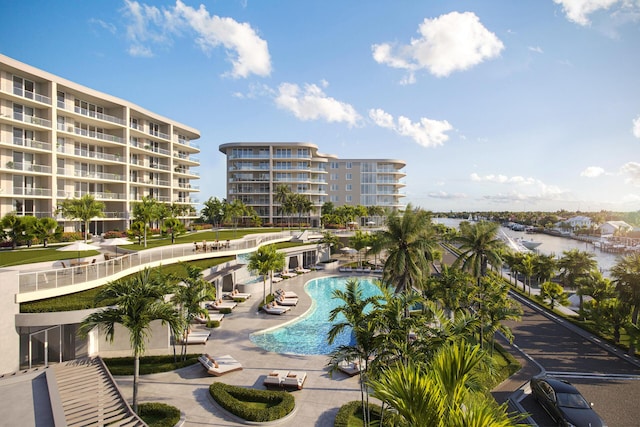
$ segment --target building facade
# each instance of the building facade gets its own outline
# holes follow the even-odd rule
[[[236,142],[223,144],[219,148],[226,156],[227,201],[240,200],[246,205],[253,208],[265,223],[277,223],[282,220],[282,213],[276,195],[279,185],[286,185],[291,192],[308,196],[313,206],[309,219],[312,226],[318,226],[320,219],[320,209],[325,202],[331,202],[336,206],[349,205],[380,206],[392,209],[403,208],[401,188],[405,185],[401,179],[406,175],[402,170],[406,165],[405,161],[388,159],[340,159],[334,155],[320,153],[317,146],[311,143],[293,142]]]
[[[175,203],[185,207],[184,221],[196,217],[194,193],[200,191],[193,182],[200,177],[192,170],[200,164],[196,155],[200,150],[193,141],[201,137],[197,130],[153,113],[131,103],[77,84],[4,56],[0,54],[0,217],[10,213],[40,217],[55,217],[68,231],[78,224],[54,214],[62,201],[90,194],[105,204],[104,217],[92,222],[89,231],[95,234],[110,230],[128,228],[133,203],[148,195],[161,202]]]

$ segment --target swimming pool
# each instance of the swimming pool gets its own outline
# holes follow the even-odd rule
[[[328,354],[341,345],[347,345],[352,343],[351,330],[345,330],[330,346],[327,341],[327,335],[332,326],[328,320],[329,314],[334,308],[343,304],[342,300],[332,298],[333,290],[338,289],[345,290],[348,278],[342,277],[325,277],[309,281],[305,286],[305,290],[311,297],[313,301],[311,308],[304,316],[288,324],[272,329],[251,334],[250,339],[253,343],[266,350],[279,353],[302,355],[319,355]],[[380,293],[370,278],[358,278],[365,298]]]

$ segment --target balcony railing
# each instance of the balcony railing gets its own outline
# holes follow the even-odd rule
[[[256,248],[269,242],[289,240],[294,232],[282,232],[247,236],[243,239],[231,241],[227,247],[209,251],[196,251],[196,246],[192,244],[173,245],[169,247],[158,248],[129,253],[117,258],[78,266],[65,265],[63,269],[61,262],[56,263],[56,267],[37,271],[27,271],[19,273],[19,293],[21,302],[31,301],[41,299],[37,294],[27,295],[30,293],[47,290],[57,289],[56,296],[74,292],[74,286],[89,282],[96,281],[96,286],[141,270],[146,267],[175,263],[185,260],[194,260],[250,252]],[[227,263],[213,268],[215,270],[225,268]]]
[[[13,94],[24,98],[34,100],[51,106],[51,98],[34,92],[25,90],[20,87],[12,87],[12,92]]]
[[[85,129],[69,126],[65,127],[64,125],[60,124],[58,126],[58,130],[66,131],[77,135],[84,136],[105,141],[118,143],[120,144],[124,144],[124,139],[117,136],[94,131],[90,131]]]
[[[149,134],[154,136],[159,137],[164,139],[169,140],[171,139],[170,135],[157,131],[149,130]]]
[[[28,196],[51,196],[51,190],[47,189],[27,187],[13,187],[12,193],[13,195]]]
[[[73,173],[73,176],[77,177],[94,179],[111,180],[124,181],[123,175],[119,174],[110,173],[96,172],[85,171],[76,169]]]
[[[5,164],[7,169],[11,169],[13,170],[30,172],[43,173],[51,173],[52,169],[51,166],[38,164],[15,162],[10,161]]]
[[[106,160],[119,162],[124,163],[123,159],[120,155],[116,155],[107,153],[103,153],[94,151],[79,149],[74,149],[74,155],[81,156],[87,158],[92,158],[102,160]]]
[[[51,121],[46,119],[34,116],[25,115],[21,113],[13,113],[13,119],[19,121],[30,124],[33,124],[41,126],[51,128]]]
[[[18,138],[14,137],[13,140],[13,144],[15,145],[33,148],[45,150],[51,150],[52,144],[48,142],[34,140],[22,138]]]
[[[89,117],[95,118],[120,125],[124,125],[125,121],[118,117],[105,114],[74,106],[73,111],[78,114]]]

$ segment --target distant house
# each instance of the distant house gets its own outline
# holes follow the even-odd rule
[[[577,216],[570,218],[564,222],[568,223],[572,228],[572,229],[583,228],[591,228],[592,222],[591,223],[591,218],[586,216]]]
[[[601,235],[612,235],[618,232],[626,232],[630,231],[634,228],[627,223],[623,221],[608,221],[600,225],[598,229],[600,230]]]

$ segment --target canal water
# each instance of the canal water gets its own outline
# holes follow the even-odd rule
[[[563,252],[573,249],[592,253],[597,262],[599,268],[605,277],[609,277],[609,270],[616,262],[619,257],[615,254],[603,252],[599,249],[594,247],[591,243],[584,242],[568,238],[555,236],[539,233],[529,234],[512,230],[506,227],[501,227],[501,231],[514,240],[523,239],[542,243],[534,251],[546,255],[553,254],[558,258],[562,256]],[[462,220],[458,219],[442,218],[436,218],[432,221],[436,223],[441,223],[449,227],[457,228]]]

